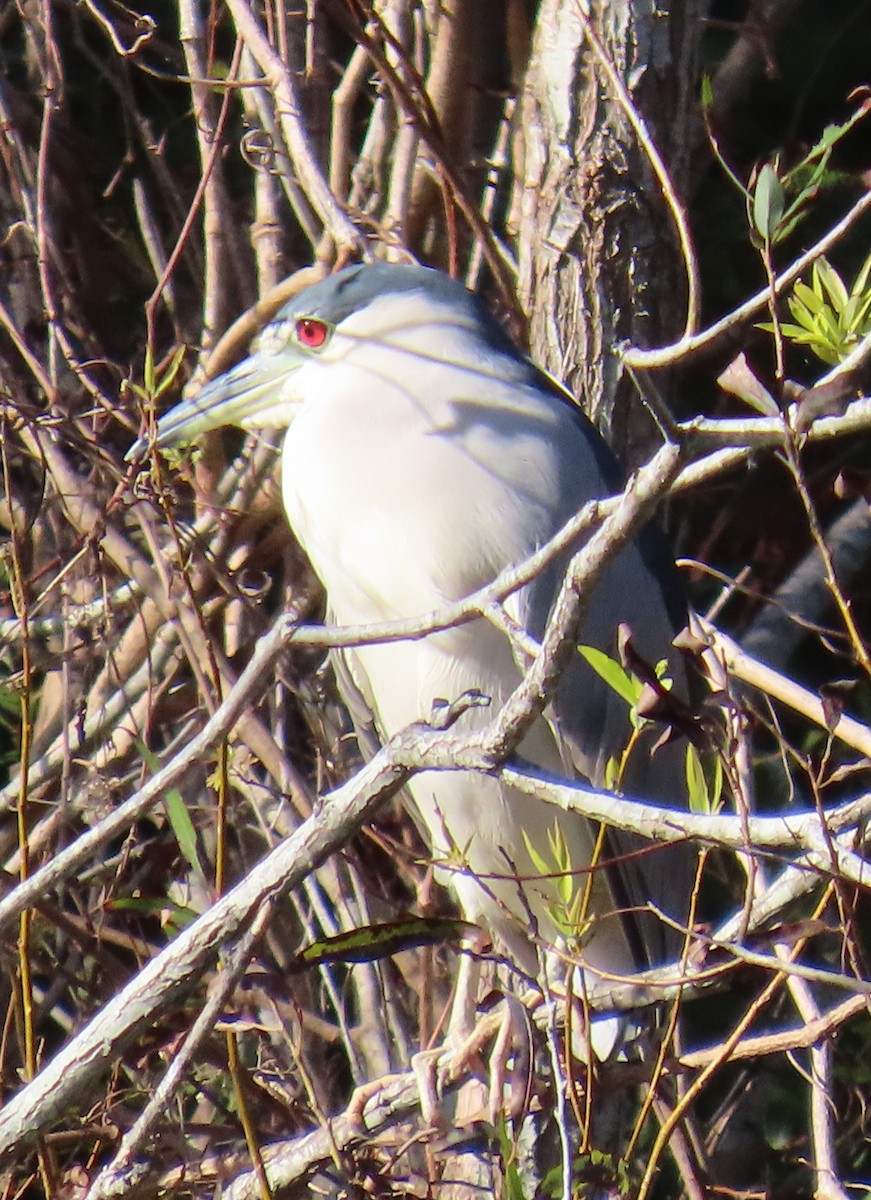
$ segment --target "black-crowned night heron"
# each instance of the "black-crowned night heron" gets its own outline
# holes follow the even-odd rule
[[[287,427],[282,450],[283,499],[290,524],[327,591],[330,620],[349,627],[419,617],[468,595],[542,546],[585,502],[617,491],[619,480],[604,442],[566,394],[519,352],[477,298],[441,273],[414,265],[352,266],[300,292],[264,330],[252,355],[163,417],[156,430],[158,447],[191,440],[215,426]],[[535,976],[541,964],[535,946],[565,942],[566,889],[554,875],[568,863],[584,889],[597,833],[581,816],[563,813],[492,778],[459,770],[418,774],[408,786],[437,863],[451,861],[445,875],[467,918],[495,932],[520,968]],[[355,718],[385,738],[432,714],[434,704],[477,690],[491,699],[491,708],[465,712],[456,731],[488,721],[521,680],[520,669],[506,632],[483,618],[419,639],[339,651],[339,679]],[[546,712],[518,748],[519,756],[557,774],[574,773],[599,785],[609,759],[622,752],[630,736],[627,704],[577,655]],[[597,918],[576,947],[589,972],[623,975],[664,955],[655,921],[640,926],[625,909],[653,904],[683,920],[688,892],[685,877],[662,869],[654,853],[619,871],[595,871],[590,910]],[[674,626],[665,599],[668,563],[659,570],[642,540],[614,561],[592,600],[580,639],[614,656],[617,624],[629,624],[636,649],[652,663],[668,656]],[[626,787],[637,794],[679,802],[682,770],[671,746],[652,756],[644,744],[632,753]],[[509,598],[506,612],[518,628],[540,640],[560,577],[559,563]],[[565,849],[555,853],[551,837],[558,826]]]

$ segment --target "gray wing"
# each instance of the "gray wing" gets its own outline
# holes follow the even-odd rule
[[[651,906],[685,926],[696,853],[690,844],[653,848],[639,837],[612,828],[608,834],[608,854],[618,863],[610,872],[615,903],[632,911],[628,923],[630,938],[641,967],[661,963],[679,952],[683,936],[653,914]],[[664,579],[651,566],[651,557],[637,545],[628,548],[608,570],[593,598],[578,641],[595,646],[612,657],[617,657],[616,632],[621,622],[631,627],[635,649],[652,664],[668,653],[679,608],[667,577],[671,560],[663,560]],[[607,760],[625,750],[631,732],[626,703],[603,682],[578,653],[568,665],[547,715],[559,740],[566,768],[597,786],[602,784]],[[678,742],[653,749],[661,730],[649,730],[633,750],[623,788],[625,794],[676,808],[687,806],[683,743]],[[539,578],[530,588],[528,621],[536,637],[542,634],[559,580],[559,572]],[[672,651],[669,663],[676,693],[686,700],[687,684],[681,659]]]
[[[330,662],[334,671],[339,692],[350,717],[362,757],[368,762],[382,746],[368,690],[368,682],[352,649],[338,649],[330,652]],[[327,623],[332,623],[332,615],[327,613]]]

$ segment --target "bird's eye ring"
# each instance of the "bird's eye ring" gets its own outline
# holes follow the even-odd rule
[[[324,346],[329,337],[330,327],[324,322],[318,319],[310,317],[306,317],[296,320],[296,333],[299,344],[307,348],[317,350]]]

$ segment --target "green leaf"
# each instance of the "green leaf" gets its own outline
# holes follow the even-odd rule
[[[552,827],[547,830],[547,838],[550,861],[538,851],[526,830],[522,833],[527,852],[535,869],[541,876],[547,878],[557,897],[546,906],[547,913],[558,933],[567,940],[570,946],[579,947],[590,925],[590,920],[586,913],[586,888],[578,888],[570,853],[560,821],[555,819]]]
[[[557,893],[562,904],[567,907],[571,904],[575,893],[575,881],[572,875],[573,865],[562,825],[556,818],[552,827],[548,832],[548,841],[554,865],[552,871],[558,874],[555,880]]]
[[[181,852],[191,869],[205,877],[198,855],[196,833],[189,811],[179,790],[171,789],[164,795],[164,804],[168,819]]]
[[[713,756],[709,761],[709,767],[707,772],[701,755],[694,745],[690,744],[686,747],[685,762],[685,772],[688,794],[688,804],[691,812],[702,814],[718,813],[722,802],[722,791],[723,781],[722,764],[718,756]]]
[[[854,294],[860,294],[865,292],[871,272],[871,254],[869,254],[859,272],[850,291]]]
[[[182,345],[177,347],[161,379],[157,385],[154,394],[154,398],[158,399],[175,384],[178,374],[186,352],[186,346]]]
[[[144,404],[149,403],[149,398],[144,388],[128,379],[121,380],[120,388],[121,394],[124,395],[131,393],[139,399]]]
[[[517,1146],[512,1135],[514,1131],[510,1126],[504,1113],[500,1113],[496,1126],[503,1175],[501,1193],[505,1200],[527,1200],[527,1195],[522,1174],[518,1165],[519,1158]]]
[[[809,287],[800,280],[797,280],[793,289],[793,296],[803,303],[810,312],[815,314],[821,311],[825,306],[825,302],[821,294],[817,291]]]
[[[113,911],[126,911],[145,916],[159,916],[161,927],[173,937],[193,924],[201,914],[189,907],[173,901],[167,897],[120,897],[107,902],[106,907]]]
[[[689,808],[691,812],[704,814],[709,812],[709,800],[707,792],[707,786],[698,751],[691,745],[687,745],[685,760],[685,773],[687,785]]]
[[[171,789],[164,795],[163,802],[168,819],[180,851],[188,864],[202,879],[206,877],[200,862],[198,854],[196,832],[184,799],[178,789]],[[151,753],[143,743],[136,741],[139,751],[152,773],[156,773],[159,767],[156,757]]]
[[[551,874],[551,866],[533,843],[530,836],[526,830],[521,830],[526,849],[535,870],[543,876]]]
[[[790,310],[796,321],[798,323],[796,327],[804,330],[816,336],[817,332],[817,325],[815,317],[803,306],[797,302],[789,304]],[[781,322],[781,330],[786,334],[788,330],[794,327],[785,322]]]
[[[143,375],[145,390],[148,398],[153,398],[155,393],[155,369],[153,348],[150,341],[146,347]]]
[[[851,294],[846,303],[840,316],[841,317],[840,324],[842,329],[847,330],[855,330],[857,323],[857,314],[862,301],[862,297]]]
[[[641,682],[619,664],[598,648],[584,645],[578,645],[579,653],[604,682],[631,706],[636,705],[641,696],[642,688]]]
[[[782,322],[780,326],[782,333],[792,341],[809,343],[818,341],[819,333],[814,325],[799,325],[786,322]],[[758,325],[758,328],[773,331],[773,326],[769,323]]]
[[[832,124],[825,127],[814,149],[811,153],[824,149],[829,152],[835,146],[837,142],[843,135],[847,127],[847,123],[839,125]]]
[[[823,362],[834,367],[842,360],[843,355],[829,346],[824,342],[815,338],[808,337],[805,342],[815,355]]]
[[[814,261],[812,270],[815,280],[815,290],[820,292],[817,281],[828,295],[836,311],[842,311],[847,302],[848,298],[847,290],[840,275],[823,256]]]
[[[775,240],[779,224],[784,213],[785,199],[782,185],[773,167],[766,162],[759,171],[753,191],[753,206],[752,210],[754,227],[762,239],[769,244]]]
[[[841,342],[843,335],[837,314],[830,309],[826,308],[817,315],[817,325],[821,335],[830,346],[835,347]]]
[[[457,919],[408,916],[394,921],[370,925],[312,943],[296,955],[292,969],[301,970],[331,962],[369,962],[391,956],[405,950],[446,941],[460,943],[475,927],[468,922]]]
[[[854,320],[850,326],[855,329],[857,333],[863,334],[867,331],[866,326],[869,313],[871,310],[871,289],[863,294],[857,295],[851,295],[851,304],[855,304],[854,315]]]

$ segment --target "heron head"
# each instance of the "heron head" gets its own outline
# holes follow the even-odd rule
[[[299,292],[260,333],[248,357],[166,413],[157,424],[155,444],[161,448],[192,442],[207,431],[229,424],[249,429],[290,426],[302,405],[331,383],[325,369],[342,363],[355,369],[356,375],[343,374],[344,387],[377,388],[379,375],[405,378],[412,387],[416,371],[444,368],[494,374],[526,375],[533,371],[477,297],[439,271],[411,265],[379,263],[349,267]],[[140,437],[125,457],[130,461],[143,457],[149,443]]]

